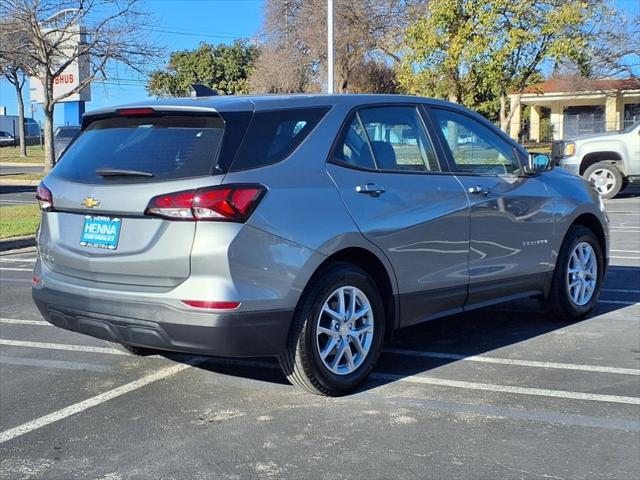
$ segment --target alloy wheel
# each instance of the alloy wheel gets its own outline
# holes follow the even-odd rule
[[[580,242],[574,249],[569,258],[566,282],[569,294],[573,302],[578,306],[582,306],[588,303],[592,298],[595,292],[597,284],[598,264],[595,252],[592,246],[586,242]]]
[[[333,373],[339,375],[347,375],[357,370],[367,357],[371,348],[374,331],[374,323],[373,310],[370,302],[366,295],[358,288],[351,286],[344,286],[335,290],[325,301],[317,320],[316,347],[321,360],[325,367]]]

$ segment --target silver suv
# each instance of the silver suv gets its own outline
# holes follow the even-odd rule
[[[155,101],[86,114],[80,134],[36,191],[43,215],[38,235],[39,256],[34,273],[33,297],[44,318],[56,326],[104,339],[135,355],[154,350],[225,356],[277,356],[289,381],[316,394],[339,395],[365,382],[392,330],[440,317],[522,297],[539,296],[555,319],[571,320],[583,317],[594,307],[608,263],[608,220],[597,192],[587,181],[561,169],[552,169],[548,156],[532,156],[479,115],[452,103],[407,96],[314,95],[310,96],[214,97]]]

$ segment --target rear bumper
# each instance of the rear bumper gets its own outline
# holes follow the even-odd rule
[[[277,356],[284,350],[293,311],[285,310],[257,312],[209,313],[179,311],[160,304],[93,298],[60,291],[44,286],[35,286],[32,290],[33,299],[44,318],[53,325],[69,330],[110,341],[155,349],[206,355],[227,356]]]

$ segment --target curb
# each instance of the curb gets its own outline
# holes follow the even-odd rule
[[[0,240],[0,252],[8,251],[9,250],[19,249],[36,246],[35,235],[29,235],[31,236],[13,237],[15,238],[4,239]]]
[[[3,179],[1,180],[0,181],[0,187],[3,186],[36,186],[40,184],[41,180],[31,180],[9,179]]]
[[[32,162],[0,162],[0,167],[43,167],[44,169],[44,163]]]

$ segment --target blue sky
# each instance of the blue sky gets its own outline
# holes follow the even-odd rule
[[[157,28],[149,34],[158,39],[168,52],[179,50],[196,48],[201,41],[217,44],[232,42],[234,38],[250,38],[256,35],[261,27],[264,0],[146,0],[147,10],[153,13]],[[107,85],[95,84],[92,88],[92,101],[87,103],[87,110],[97,109],[105,106],[121,104],[147,98],[144,82],[130,82],[132,74],[122,74],[124,82],[119,85],[111,82]],[[16,98],[13,86],[2,80],[0,84],[0,106],[7,106],[7,114],[17,114]],[[63,121],[63,108],[59,104],[56,108],[55,122],[60,125]],[[29,96],[27,92],[24,103],[29,113]],[[34,117],[38,120],[42,118],[37,105]]]
[[[251,38],[257,34],[261,25],[264,0],[147,0],[147,8],[155,17],[157,28],[149,34],[156,36],[169,52],[184,49],[193,49],[202,41],[213,43],[230,42],[235,38]],[[92,88],[92,101],[87,104],[87,110],[139,100],[147,97],[143,81],[131,82],[131,74],[123,74],[123,82],[104,85],[95,84]],[[6,106],[8,114],[16,114],[17,110],[15,93],[12,86],[5,81],[0,81],[0,106]],[[616,0],[615,5],[629,16],[637,15],[640,8],[640,0]],[[62,108],[58,105],[55,120],[58,125],[63,123]],[[36,107],[35,119],[43,118]],[[28,112],[29,99],[27,94],[26,103]]]

